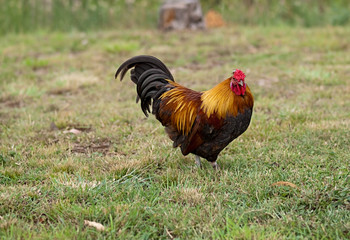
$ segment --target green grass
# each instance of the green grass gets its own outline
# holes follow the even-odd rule
[[[162,33],[150,30],[106,31],[86,33],[8,35],[0,39],[0,238],[7,239],[51,238],[56,239],[204,239],[345,239],[350,237],[350,152],[350,53],[350,30],[346,28],[295,29],[291,28],[228,27],[222,29],[198,32]],[[246,79],[255,97],[254,112],[250,128],[219,155],[220,172],[213,171],[207,162],[201,170],[195,167],[193,156],[183,157],[178,149],[173,149],[162,127],[152,116],[146,120],[139,105],[135,104],[135,88],[130,80],[120,82],[114,79],[114,71],[125,59],[138,54],[150,54],[161,58],[170,68],[178,82],[195,90],[206,90],[230,75],[233,69],[239,68],[246,72]],[[84,220],[94,221],[105,225],[105,231],[99,232],[91,227],[84,226]],[[295,184],[298,188],[271,185],[281,180]],[[81,129],[81,134],[68,133],[71,128]]]
[[[106,29],[117,29],[120,31],[134,27],[141,28],[156,28],[160,8],[163,0],[34,0],[20,0],[14,1],[0,0],[0,34],[15,33],[31,33],[35,31],[86,31]],[[298,26],[307,27],[336,26],[349,26],[350,20],[350,2],[347,0],[310,0],[306,1],[302,0],[285,1],[275,0],[244,1],[238,0],[206,0],[200,1],[204,14],[213,9],[220,13],[227,22],[240,25],[279,26]]]
[[[20,33],[46,30],[51,31],[75,31],[73,30],[84,31],[117,28],[128,28],[136,26],[149,27],[154,27],[157,23],[157,12],[160,5],[160,0],[138,0],[134,1],[116,0],[52,0],[48,1],[44,0],[26,1],[28,0],[16,1],[12,1],[0,0],[0,32],[1,34],[12,33]]]

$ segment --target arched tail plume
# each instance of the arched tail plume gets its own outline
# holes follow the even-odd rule
[[[147,117],[150,110],[150,106],[152,101],[159,97],[162,93],[166,91],[164,87],[168,84],[168,80],[174,81],[174,79],[168,68],[165,65],[165,64],[158,59],[152,56],[140,55],[129,59],[122,64],[121,65],[116,72],[115,77],[116,79],[120,74],[120,80],[122,80],[127,72],[127,71],[131,69],[131,73],[130,77],[133,82],[137,85],[137,101],[141,98],[141,106],[142,110]]]

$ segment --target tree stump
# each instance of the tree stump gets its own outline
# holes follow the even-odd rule
[[[205,24],[200,3],[199,0],[169,0],[164,2],[160,9],[159,14],[159,22],[158,27],[163,30],[180,30],[189,29],[193,30],[200,29],[205,29]]]

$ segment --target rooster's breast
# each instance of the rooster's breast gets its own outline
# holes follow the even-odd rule
[[[238,113],[237,116],[228,115],[225,119],[222,120],[222,124],[220,128],[216,128],[212,125],[208,123],[204,125],[200,134],[203,141],[203,143],[192,152],[197,155],[206,159],[211,162],[216,161],[217,157],[222,150],[231,142],[243,133],[244,133],[249,126],[252,114],[252,109],[247,109],[242,113]]]

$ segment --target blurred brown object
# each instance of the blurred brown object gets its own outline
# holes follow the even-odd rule
[[[199,0],[167,0],[161,7],[159,13],[159,20],[158,27],[163,30],[180,30],[189,29],[193,30],[200,29],[204,29],[205,27],[204,19],[201,7]]]
[[[207,28],[216,28],[224,26],[226,24],[221,15],[217,12],[213,10],[210,10],[205,16],[205,23]]]

